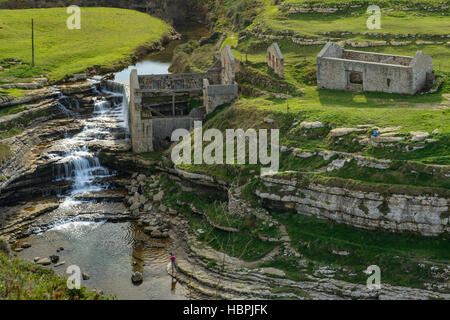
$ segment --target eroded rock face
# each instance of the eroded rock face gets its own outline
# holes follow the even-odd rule
[[[325,218],[337,222],[365,229],[380,230],[395,232],[415,232],[428,236],[432,236],[450,232],[449,219],[449,212],[450,202],[448,198],[437,196],[425,195],[417,196],[405,194],[394,194],[384,195],[378,192],[367,192],[323,185],[315,183],[300,184],[294,179],[289,180],[277,177],[264,177],[263,182],[267,190],[257,190],[256,194],[262,201],[264,207],[273,208],[291,211],[306,215],[313,215],[320,218]]]

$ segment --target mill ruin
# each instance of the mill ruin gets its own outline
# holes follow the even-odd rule
[[[149,75],[138,75],[136,70],[132,70],[130,76],[129,117],[133,153],[140,153],[164,149],[170,146],[172,132],[177,129],[193,130],[194,121],[203,119],[205,114],[213,112],[217,106],[234,101],[238,94],[238,88],[235,78],[237,62],[233,56],[230,48],[227,44],[221,51],[220,58],[214,66],[204,73],[192,73]]]
[[[404,94],[414,94],[429,86],[430,88],[434,81],[433,66],[432,58],[420,50],[412,57],[350,50],[346,50],[334,43],[328,42],[317,56],[317,84],[319,89],[343,90],[360,92],[363,91],[369,91]]]
[[[267,52],[267,62],[269,67],[278,75],[282,78],[284,78],[284,58],[280,49],[277,43],[273,43],[272,45],[268,47]]]

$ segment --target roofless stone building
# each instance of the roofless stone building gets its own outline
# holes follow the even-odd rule
[[[317,56],[317,83],[319,89],[325,89],[355,91],[373,91],[390,93],[409,94],[414,94],[433,83],[434,79],[432,58],[420,50],[413,57],[384,54],[360,51],[346,50],[334,43],[328,42]]]
[[[284,78],[284,58],[280,49],[277,43],[273,43],[272,45],[268,47],[267,52],[267,62],[270,68],[278,75],[282,78]]]
[[[238,87],[235,81],[235,73],[237,66],[237,62],[233,56],[230,48],[227,44],[221,51],[220,59],[208,72],[198,73],[164,74],[156,75],[138,75],[136,70],[132,70],[130,76],[129,117],[130,129],[133,152],[139,153],[160,150],[170,146],[172,132],[177,129],[193,130],[194,120],[203,120],[205,114],[213,111],[219,105],[234,101],[238,95]]]

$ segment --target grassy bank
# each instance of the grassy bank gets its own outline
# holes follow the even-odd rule
[[[166,176],[162,175],[160,181],[167,195],[164,199],[164,203],[168,206],[182,212],[189,222],[189,233],[195,235],[198,241],[228,255],[239,258],[245,261],[254,261],[263,257],[275,248],[276,243],[259,239],[257,235],[262,235],[277,236],[279,232],[275,227],[269,227],[264,225],[255,217],[251,217],[247,219],[231,216],[226,213],[226,208],[227,204],[225,195],[221,197],[218,193],[214,191],[197,193],[182,191],[181,188]],[[227,232],[217,229],[208,222],[205,216],[212,222],[223,227],[232,227],[238,230],[235,232]],[[204,212],[205,217],[193,211],[191,205],[198,211]]]
[[[7,256],[5,241],[0,237],[0,300],[102,300],[111,298],[89,290],[84,287],[72,290],[67,288],[67,279],[57,276],[52,269],[38,265],[34,263],[21,260],[17,258]]]
[[[59,80],[70,74],[77,73],[94,66],[102,66],[106,68],[113,68],[120,61],[129,58],[140,45],[151,45],[159,41],[171,28],[162,21],[146,14],[131,10],[108,8],[81,8],[81,30],[69,30],[65,24],[69,16],[64,8],[51,8],[49,9],[0,10],[0,61],[7,59],[17,59],[21,61],[0,70],[0,82],[6,82],[23,81],[33,77],[47,76],[52,80]],[[35,56],[36,66],[31,68],[31,43],[30,38],[32,17],[35,25]]]

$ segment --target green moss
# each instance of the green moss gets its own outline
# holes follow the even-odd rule
[[[358,208],[366,214],[370,213],[369,212],[368,208],[366,207],[364,203],[361,202],[358,207]]]
[[[11,156],[11,151],[9,146],[4,144],[0,143],[0,166],[4,164]]]
[[[386,214],[391,213],[390,208],[386,200],[384,200],[378,207],[378,209],[381,213]]]
[[[0,135],[0,139],[5,139],[10,138],[17,135],[21,134],[24,130],[21,128],[16,127],[12,127],[7,131],[1,133]]]
[[[2,117],[8,115],[16,114],[23,111],[25,109],[21,106],[11,106],[13,107],[3,108],[5,109],[0,109],[0,117]]]
[[[279,286],[277,287],[273,287],[271,290],[272,293],[290,293],[294,294],[299,297],[308,298],[311,296],[305,291],[299,288],[292,287],[286,286]]]

